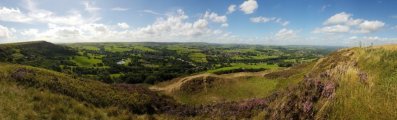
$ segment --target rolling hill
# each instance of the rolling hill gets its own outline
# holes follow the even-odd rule
[[[164,112],[168,107],[172,107],[174,103],[173,100],[165,96],[161,96],[156,93],[150,91],[146,88],[134,85],[120,84],[111,85],[96,81],[76,78],[72,76],[60,73],[39,68],[10,64],[0,63],[1,94],[0,95],[2,106],[0,110],[0,116],[7,119],[30,118],[57,119],[80,119],[78,118],[90,119],[116,117],[125,113],[132,114],[152,114]]]
[[[216,75],[208,73],[178,78],[154,85],[106,84],[101,82],[82,78],[41,68],[7,63],[0,63],[0,104],[4,107],[0,107],[0,117],[7,119],[144,119],[240,119],[244,118],[251,119],[397,119],[397,70],[397,45],[388,45],[371,47],[342,49],[313,62],[292,67],[258,72],[247,72]],[[10,49],[2,49],[3,52]]]
[[[294,86],[291,86],[279,92],[274,94],[275,98],[269,105],[265,111],[266,117],[270,119],[397,119],[397,105],[396,100],[397,84],[395,70],[397,63],[396,59],[397,55],[397,45],[391,45],[389,46],[384,46],[360,48],[355,48],[343,49],[333,53],[317,61],[301,82]]]
[[[30,42],[13,43],[5,44],[0,44],[0,60],[1,62],[5,62],[35,66],[50,69],[57,70],[55,69],[59,66],[56,66],[66,61],[71,57],[75,55],[76,55],[76,51],[65,46],[58,45],[44,41],[34,41]]]

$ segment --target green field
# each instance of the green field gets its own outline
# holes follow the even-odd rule
[[[99,63],[103,63],[102,62],[100,59],[90,58],[89,58],[85,56],[74,56],[72,60],[74,62],[78,65],[80,66],[87,67],[95,67],[93,66]]]
[[[88,50],[99,51],[100,49],[98,47],[94,46],[82,46],[82,49]]]
[[[129,51],[132,49],[130,48],[121,46],[113,45],[107,45],[104,47],[105,51],[112,52],[124,52]]]
[[[206,55],[202,53],[191,53],[190,55],[189,53],[189,57],[193,62],[202,63],[207,63],[208,62],[206,58]]]
[[[139,50],[143,51],[148,52],[156,52],[156,50],[152,49],[151,48],[140,45],[134,45],[130,47],[133,49]]]
[[[194,52],[201,52],[201,50],[194,48],[189,48],[182,45],[171,45],[166,47],[168,48],[166,49],[175,51],[179,54],[186,54]]]

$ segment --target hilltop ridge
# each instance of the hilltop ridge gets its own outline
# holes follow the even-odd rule
[[[272,119],[397,119],[396,111],[397,89],[397,77],[394,70],[397,66],[397,61],[395,61],[397,56],[397,45],[388,45],[382,46],[359,48],[350,48],[340,50],[318,60],[308,73],[306,73],[305,77],[297,86],[291,87],[276,94],[276,99],[270,103],[266,115]]]
[[[10,119],[31,117],[33,118],[54,119],[69,118],[68,113],[72,117],[83,118],[87,117],[92,119],[96,117],[102,118],[113,117],[117,118],[125,115],[142,114],[160,114],[170,107],[175,106],[173,100],[168,98],[169,97],[159,95],[141,86],[124,84],[116,84],[112,85],[92,80],[78,78],[68,75],[44,69],[11,64],[0,63],[0,76],[1,82],[0,96],[2,103],[7,104],[7,106],[16,105],[12,103],[25,102],[32,102],[30,103],[24,103],[27,109],[0,107],[0,115]],[[31,116],[24,116],[25,114],[18,114],[14,116],[10,116],[4,113],[12,113],[13,112],[20,112],[29,114]],[[59,105],[64,100],[71,100],[70,107]],[[29,104],[45,105],[49,107],[38,108],[29,106]],[[29,95],[18,95],[17,98],[8,96],[14,94],[29,94],[28,91],[31,91]],[[18,101],[12,102],[14,98],[17,100],[21,100],[25,99],[28,101]],[[121,112],[114,115],[110,112]],[[41,113],[47,111],[52,114]],[[8,112],[4,112],[4,110],[12,110]],[[54,100],[60,100],[62,101],[56,102]],[[62,110],[68,111],[70,112],[62,112]],[[121,113],[128,111],[131,113]],[[85,113],[84,111],[87,111],[91,113]],[[44,91],[44,93],[40,93],[40,91]],[[55,109],[55,111],[51,111],[51,109]],[[44,99],[42,100],[35,100],[37,99]]]
[[[20,64],[28,65],[46,68],[49,69],[54,69],[58,67],[56,65],[66,60],[70,57],[77,54],[77,52],[67,47],[59,45],[44,41],[33,41],[31,42],[12,43],[6,44],[0,44],[0,62],[6,62]]]

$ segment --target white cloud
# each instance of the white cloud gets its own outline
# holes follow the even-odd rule
[[[274,17],[269,18],[267,17],[260,16],[258,17],[254,17],[250,18],[251,22],[258,23],[263,23],[272,22],[277,23],[283,26],[287,26],[289,23],[289,21],[286,21],[280,18]]]
[[[221,34],[223,32],[220,32],[216,30],[212,30],[208,28],[208,21],[203,19],[198,20],[193,23],[186,22],[186,21],[188,17],[184,12],[183,10],[178,10],[176,15],[169,16],[166,18],[161,18],[151,25],[141,28],[140,28],[132,33],[132,36],[136,38],[141,38],[162,39],[169,39],[167,40],[176,39],[188,39],[212,36]],[[211,18],[209,19],[215,22],[219,22],[223,20],[217,20],[217,15],[207,13],[207,17],[203,17],[206,18]]]
[[[165,15],[160,13],[159,13],[152,10],[145,9],[147,10],[142,10],[141,12],[155,15],[162,15],[160,16]]]
[[[388,44],[396,44],[397,42],[397,38],[385,38],[377,36],[363,36],[359,37],[355,36],[351,36],[348,40],[348,44],[355,46],[359,46],[361,44],[363,46],[377,45]]]
[[[126,42],[139,41],[176,41],[197,41],[216,42],[213,40],[223,40],[228,41],[230,34],[221,30],[221,27],[228,27],[227,18],[225,15],[218,15],[217,13],[205,11],[199,18],[195,19],[194,18],[188,19],[189,17],[184,11],[180,9],[175,12],[168,14],[162,14],[149,10],[141,11],[148,13],[161,15],[155,22],[144,27],[131,29],[127,23],[117,23],[112,25],[99,23],[100,17],[97,17],[97,11],[102,8],[95,7],[95,4],[91,2],[83,2],[84,9],[89,14],[82,14],[76,10],[70,11],[63,15],[58,15],[54,12],[40,8],[32,1],[28,0],[25,1],[26,11],[23,11],[18,8],[10,8],[4,7],[0,8],[0,21],[46,25],[47,25],[47,29],[38,28],[23,29],[18,32],[20,33],[14,34],[16,29],[11,29],[6,27],[0,26],[0,37],[10,41],[16,41],[20,39],[27,40],[46,40],[52,42],[99,42],[122,41]],[[210,26],[211,23],[219,24],[220,26]]]
[[[130,26],[126,23],[122,22],[124,23],[120,23],[116,24],[121,28],[124,29],[128,29]]]
[[[225,16],[218,15],[217,13],[211,12],[206,11],[203,17],[206,19],[210,20],[216,23],[226,23],[227,21],[227,17]]]
[[[231,5],[229,5],[228,9],[227,14],[229,14],[233,13],[236,9],[237,6],[233,4]]]
[[[271,18],[269,18],[260,16],[258,17],[254,17],[250,18],[251,22],[258,23],[265,23],[271,21]]]
[[[327,19],[324,23],[324,25],[340,24],[344,24],[348,22],[351,16],[352,15],[344,12],[342,12],[337,14],[336,14]]]
[[[385,24],[383,22],[379,21],[366,21],[368,20],[365,21],[360,24],[359,25],[360,30],[357,32],[362,33],[368,33],[376,31],[383,27]]]
[[[317,28],[312,32],[317,33],[369,33],[377,31],[382,28],[383,28],[385,24],[381,21],[376,20],[370,21],[372,20],[356,19],[352,18],[352,14],[342,12],[334,15],[327,19],[323,24],[324,26],[321,28]]]
[[[161,17],[157,19],[154,23],[144,27],[133,29],[128,29],[126,26],[129,24],[120,23],[113,25],[108,25],[97,23],[92,23],[81,25],[66,25],[48,24],[48,30],[43,31],[39,32],[35,30],[26,30],[21,34],[25,36],[34,35],[33,37],[28,37],[31,39],[39,39],[48,40],[54,42],[95,42],[118,41],[132,42],[133,41],[200,41],[222,39],[226,39],[228,36],[228,34],[220,30],[214,29],[209,28],[210,21],[201,17],[193,22],[188,22],[188,17],[183,10],[178,10],[175,14],[169,15],[165,17]],[[124,28],[126,29],[119,29]]]
[[[227,19],[226,15],[218,15],[217,13],[213,12],[206,11],[204,14],[205,15],[200,16],[203,18],[201,19],[205,19],[212,22],[221,24],[221,27],[227,27],[230,25],[227,23]]]
[[[88,42],[92,42],[105,41],[105,39],[110,39],[112,38],[117,39],[117,35],[112,33],[116,33],[118,31],[115,31],[111,30],[109,26],[103,24],[89,23],[91,24],[86,24],[79,26],[59,25],[53,24],[49,24],[47,30],[40,32],[37,30],[33,29],[29,29],[22,32],[21,31],[21,35],[24,35],[27,39],[36,40],[38,39],[43,40],[47,40],[53,42],[83,42],[81,41]]]
[[[317,28],[312,32],[317,33],[346,33],[350,31],[350,27],[345,25],[335,25],[331,26],[326,26],[321,28]]]
[[[298,37],[297,33],[298,32],[291,29],[288,29],[284,28],[280,30],[275,34],[275,38],[278,40],[289,40],[294,39]]]
[[[204,19],[200,19],[196,21],[195,21],[193,25],[194,28],[201,28],[199,29],[203,28],[206,28],[208,25],[208,21]]]
[[[99,11],[100,10],[102,9],[96,6],[95,7],[95,3],[91,1],[84,1],[83,4],[85,6],[85,10],[91,13],[94,13]]]
[[[57,16],[53,13],[51,12],[43,13],[37,12],[35,12],[31,14],[30,17],[34,18],[36,22],[45,23],[59,24],[70,25],[81,25],[89,23],[93,21],[99,20],[95,18],[92,19],[90,18],[83,18],[81,14],[77,12],[71,12],[69,15],[65,16]],[[37,14],[34,14],[35,13]]]
[[[15,29],[11,28],[11,29],[4,26],[0,25],[0,39],[4,39],[11,38],[13,36],[13,32],[16,32]]]
[[[39,30],[37,29],[28,29],[23,31],[22,30],[21,35],[28,36],[34,36],[38,34],[39,32]]]
[[[162,40],[167,40],[176,41],[180,40],[189,41],[210,39],[214,40],[215,39],[223,39],[227,38],[227,34],[220,30],[214,29],[209,28],[210,21],[217,23],[221,22],[226,22],[227,19],[214,13],[207,12],[200,18],[192,23],[187,22],[188,17],[183,10],[178,10],[175,15],[170,15],[165,18],[161,18],[157,19],[154,23],[145,27],[140,28],[136,30],[131,33],[131,37],[138,39]]]
[[[240,6],[240,10],[244,12],[246,14],[252,14],[258,7],[257,1],[255,0],[245,0]]]
[[[352,36],[348,39],[350,40],[359,41],[376,41],[381,40],[381,38],[377,36],[364,36],[362,37]]]
[[[115,11],[125,11],[130,10],[128,8],[116,7],[115,7],[110,10]]]
[[[277,18],[276,17],[275,22],[281,24],[282,26],[286,26],[291,22],[283,20],[281,18]]]
[[[20,11],[21,10],[17,8],[13,8],[1,7],[0,10],[0,20],[2,21],[15,22],[28,23],[32,21],[33,19],[29,17],[25,14],[24,14]]]
[[[37,8],[35,3],[32,1],[28,0],[26,1],[28,12],[24,13],[18,8],[12,8],[2,7],[0,10],[0,21],[14,22],[23,23],[43,23],[45,24],[50,23],[54,24],[73,25],[80,25],[90,23],[98,20],[101,18],[95,17],[85,18],[77,11],[69,11],[67,15],[61,16],[57,15],[53,12],[46,10]]]

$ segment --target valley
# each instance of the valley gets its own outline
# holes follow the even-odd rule
[[[271,69],[275,69],[279,67],[288,67],[294,65],[313,61],[337,48],[335,47],[314,47],[288,46],[284,47],[274,46],[244,45],[228,45],[201,43],[86,43],[64,44],[57,45],[43,41],[36,41],[38,42],[9,44],[0,46],[0,50],[4,51],[0,61],[29,65],[51,69],[56,71],[75,75],[86,78],[95,79],[109,83],[127,83],[131,84],[144,83],[151,84],[172,79],[177,77],[200,73],[209,73],[220,74],[238,72],[253,72]],[[33,50],[36,47],[42,49]],[[54,48],[58,50],[48,51]],[[31,53],[35,51],[41,51],[36,53]]]

